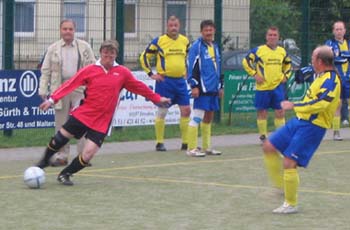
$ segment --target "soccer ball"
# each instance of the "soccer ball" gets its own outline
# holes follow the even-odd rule
[[[41,168],[34,166],[27,168],[24,172],[24,183],[30,188],[41,188],[45,182],[45,173]]]

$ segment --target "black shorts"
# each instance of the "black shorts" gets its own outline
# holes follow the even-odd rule
[[[62,127],[68,132],[73,135],[76,139],[80,139],[84,136],[88,139],[95,143],[97,146],[101,147],[105,138],[106,134],[96,131],[91,129],[81,122],[72,116],[69,116],[69,118]]]

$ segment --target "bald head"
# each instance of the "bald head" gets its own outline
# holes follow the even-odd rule
[[[312,58],[312,65],[313,65],[316,72],[320,72],[333,69],[334,57],[333,51],[332,50],[329,46],[323,45],[318,47],[313,51]]]

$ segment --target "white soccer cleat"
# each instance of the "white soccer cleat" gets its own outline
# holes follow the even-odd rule
[[[212,156],[216,155],[220,155],[223,153],[221,151],[213,149],[207,149],[205,152],[206,155],[214,155]]]
[[[342,123],[343,126],[349,126],[349,121],[347,120],[343,120]]]
[[[195,157],[204,157],[206,154],[205,153],[200,151],[200,149],[196,148],[195,149],[189,150],[188,149],[186,153],[188,156]]]
[[[293,214],[298,212],[298,210],[297,206],[293,206],[289,204],[286,202],[284,202],[283,205],[273,210],[273,213],[278,214]]]

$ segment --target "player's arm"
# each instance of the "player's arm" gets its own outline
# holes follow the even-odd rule
[[[200,78],[200,70],[199,61],[200,57],[199,50],[200,43],[196,42],[191,48],[189,51],[187,62],[188,67],[187,76],[187,81],[191,88],[192,94],[192,96],[196,98],[197,97],[199,96]]]
[[[282,63],[282,71],[284,75],[284,81],[287,81],[290,77],[292,73],[292,63],[291,59],[289,55],[286,55]]]
[[[260,76],[257,70],[257,64],[258,58],[256,54],[258,47],[253,49],[252,49],[242,61],[242,64],[244,69],[247,73],[249,75],[255,78],[256,82],[259,84],[263,83],[264,81],[264,80],[263,76]]]
[[[51,105],[55,104],[62,98],[72,92],[72,91],[85,83],[85,76],[90,72],[88,68],[88,70],[86,70],[88,66],[80,70],[71,78],[67,81],[62,84],[50,97],[50,98],[44,101],[39,107],[44,110],[48,109]]]
[[[295,112],[306,113],[310,113],[315,114],[324,111],[335,98],[336,97],[335,92],[336,83],[330,79],[327,79],[323,84],[317,95],[311,100],[304,102],[298,102],[294,103],[294,108]]]
[[[141,54],[139,60],[142,68],[150,77],[154,74],[151,69],[152,67],[150,63],[151,61],[156,55],[158,51],[158,48],[157,43],[158,39],[154,39]]]

